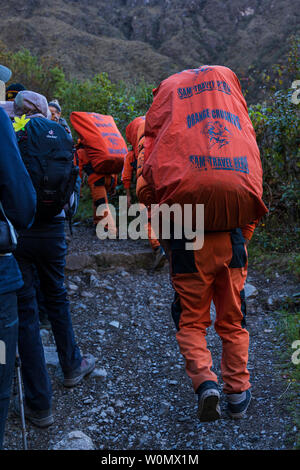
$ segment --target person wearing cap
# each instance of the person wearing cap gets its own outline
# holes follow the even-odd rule
[[[58,101],[59,100],[53,100],[48,103],[48,106],[51,113],[51,120],[57,122],[64,127],[67,132],[71,134],[71,132],[70,128],[67,123],[65,119],[61,117],[61,107]]]
[[[20,91],[26,90],[26,88],[21,84],[19,83],[15,83],[6,88],[6,101],[14,101],[17,95]]]

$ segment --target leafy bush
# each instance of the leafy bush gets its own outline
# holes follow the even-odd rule
[[[289,250],[294,251],[299,243],[300,188],[299,178],[300,174],[300,105],[292,102],[291,97],[294,90],[290,88],[293,82],[300,79],[300,64],[299,59],[300,37],[293,37],[291,41],[290,50],[281,64],[275,64],[270,74],[265,71],[261,74],[261,81],[265,94],[263,103],[249,106],[249,114],[254,126],[261,155],[264,178],[264,199],[269,209],[269,213],[264,219],[259,234],[259,243],[272,249],[279,249],[279,240],[284,251]]]
[[[300,173],[300,150],[299,146],[300,140],[300,126],[299,105],[296,105],[291,102],[291,91],[280,90],[274,93],[272,102],[268,105],[264,105],[258,104],[249,108],[249,114],[256,131],[257,141],[260,149],[264,178],[264,196],[270,211],[269,217],[273,215],[283,217],[282,222],[286,222],[292,224],[299,221],[300,193],[299,175]]]
[[[113,116],[119,129],[124,135],[126,127],[130,121],[139,115],[144,115],[151,104],[153,85],[147,84],[143,81],[134,85],[121,82],[113,83],[104,72],[84,81],[72,80],[67,80],[63,70],[56,65],[50,58],[40,60],[25,49],[15,53],[8,51],[0,42],[0,63],[7,66],[13,71],[11,82],[21,82],[26,88],[45,95],[48,101],[57,98],[62,106],[64,116],[69,122],[69,116],[72,111],[91,111],[103,114],[109,114]]]
[[[27,89],[29,89],[45,95],[48,100],[52,99],[53,95],[59,93],[60,89],[64,89],[67,83],[64,72],[49,58],[39,59],[31,54],[28,50],[23,49],[15,53],[8,51],[0,41],[0,63],[9,67],[13,72],[11,83],[21,82]]]

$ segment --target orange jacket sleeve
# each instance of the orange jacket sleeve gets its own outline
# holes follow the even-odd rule
[[[148,207],[152,204],[155,204],[155,195],[153,189],[145,180],[142,175],[137,179],[136,191],[137,197],[140,203],[141,203]]]
[[[138,145],[138,150],[137,167],[137,178],[139,178],[141,176],[143,168],[144,162],[144,151],[145,153],[144,146],[144,137],[142,137],[139,142]]]
[[[139,142],[139,153],[137,161],[137,177],[136,192],[139,202],[142,203],[146,206],[150,206],[151,204],[155,204],[155,195],[153,189],[146,181],[142,175],[143,168],[144,162],[144,137]]]
[[[129,151],[126,156],[124,162],[123,170],[122,175],[122,181],[125,189],[129,189],[130,187],[133,171],[133,164],[135,160],[134,151]]]
[[[77,150],[78,161],[79,171],[80,178],[82,179],[83,166],[87,163],[88,163],[89,160],[87,156],[86,152],[84,148],[81,148]]]
[[[242,228],[242,231],[243,237],[249,241],[250,241],[253,235],[254,231],[257,226],[259,222],[258,218],[257,220],[255,220],[251,223],[246,225],[246,226]]]

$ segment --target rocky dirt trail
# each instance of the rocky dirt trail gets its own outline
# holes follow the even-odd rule
[[[91,439],[83,444],[88,448],[118,450],[140,449],[155,450],[201,450],[290,449],[296,437],[296,430],[287,411],[286,382],[277,368],[279,351],[285,346],[276,333],[276,311],[272,306],[275,298],[294,292],[293,281],[280,275],[269,283],[261,274],[249,270],[248,307],[247,327],[251,337],[249,363],[253,393],[253,400],[246,419],[234,421],[226,417],[224,395],[222,394],[222,419],[213,423],[200,423],[196,416],[197,402],[189,380],[185,373],[183,359],[180,355],[175,336],[176,330],[169,310],[173,295],[167,266],[156,272],[152,270],[152,256],[146,241],[99,241],[92,230],[82,226],[74,227],[74,236],[69,245],[66,282],[69,292],[74,330],[82,352],[93,354],[97,359],[96,370],[77,387],[71,390],[63,388],[52,333],[41,330],[49,370],[53,386],[53,409],[56,421],[49,429],[40,430],[27,423],[29,449],[67,448],[58,443],[72,431],[81,431]],[[22,449],[21,427],[18,418],[9,413],[5,443],[5,449]],[[215,372],[220,370],[221,342],[211,326],[207,338],[209,347],[212,352]]]

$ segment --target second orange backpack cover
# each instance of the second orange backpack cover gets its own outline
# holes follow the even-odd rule
[[[127,153],[127,146],[112,116],[86,112],[72,112],[70,116],[70,120],[74,128],[79,135],[82,143],[90,160],[94,170],[98,173],[107,174],[116,174],[121,172],[123,167],[124,159]]]

